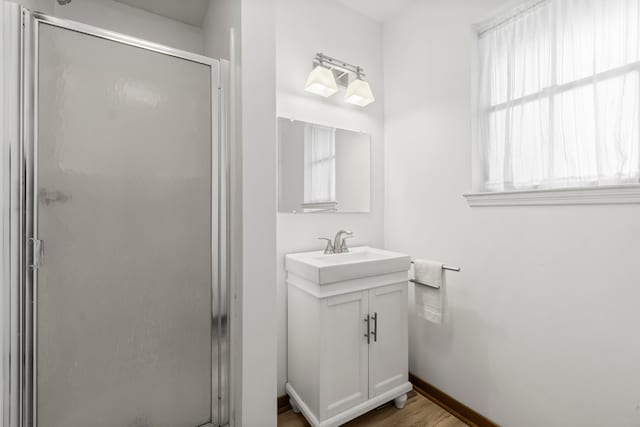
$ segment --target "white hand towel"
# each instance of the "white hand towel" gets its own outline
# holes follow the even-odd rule
[[[414,277],[416,281],[431,285],[427,286],[416,284],[414,285],[416,310],[418,316],[437,324],[441,324],[443,322],[446,303],[446,284],[443,267],[443,264],[438,262],[425,260],[415,260],[414,265]]]

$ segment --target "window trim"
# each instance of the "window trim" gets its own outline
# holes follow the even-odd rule
[[[640,204],[640,184],[559,188],[539,190],[526,190],[495,192],[475,192],[463,194],[470,207],[490,207],[523,206],[571,205]]]

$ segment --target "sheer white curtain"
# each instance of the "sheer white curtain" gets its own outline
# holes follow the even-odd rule
[[[482,182],[477,187],[490,191],[633,183],[638,183],[640,175],[640,0],[541,0],[524,3],[516,10],[480,27],[478,34],[479,64],[477,134],[481,150]]]
[[[304,130],[304,204],[319,204],[324,203],[335,204],[336,185],[335,180],[335,136],[336,132],[335,128],[306,124]]]

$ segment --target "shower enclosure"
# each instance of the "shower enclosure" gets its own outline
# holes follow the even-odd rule
[[[16,5],[1,2],[3,61],[2,221],[3,425],[9,427],[192,427],[225,425],[228,421],[228,298],[225,262],[226,251],[224,151],[222,130],[224,68],[219,61],[73,22],[31,12]]]

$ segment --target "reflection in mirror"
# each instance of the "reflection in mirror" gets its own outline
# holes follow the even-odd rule
[[[292,120],[284,118],[278,118],[279,162],[279,211],[298,213],[337,212],[370,212],[371,139],[368,134]]]

